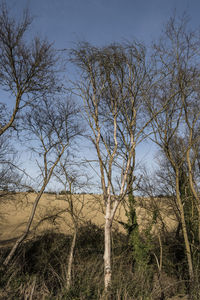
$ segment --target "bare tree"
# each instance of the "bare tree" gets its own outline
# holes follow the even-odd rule
[[[100,177],[105,209],[105,223],[104,276],[105,292],[111,284],[111,240],[112,224],[118,206],[130,191],[134,180],[135,154],[136,145],[144,139],[144,132],[147,128],[151,120],[152,116],[148,119],[145,114],[144,106],[149,100],[150,91],[152,87],[152,75],[146,64],[146,57],[144,45],[138,43],[123,45],[116,44],[101,48],[94,47],[86,43],[78,45],[78,48],[72,51],[72,61],[81,69],[81,78],[79,82],[75,84],[76,91],[82,99],[84,104],[85,118],[88,123],[90,131],[88,137],[94,146],[97,155],[100,172]]]
[[[68,260],[68,264],[66,274],[66,289],[69,290],[72,284],[72,270],[74,257],[74,253],[77,239],[78,231],[81,225],[84,223],[85,219],[83,215],[83,208],[85,207],[84,196],[82,200],[79,194],[76,195],[76,190],[79,190],[84,187],[85,188],[88,184],[88,176],[85,174],[81,174],[80,168],[81,164],[74,157],[74,152],[71,156],[69,152],[68,154],[63,157],[59,162],[54,171],[54,175],[56,179],[61,185],[63,189],[59,196],[58,195],[59,200],[64,200],[68,204],[65,212],[68,214],[72,223],[72,230],[73,234]],[[77,171],[76,168],[77,164],[79,166]]]
[[[10,14],[4,2],[1,2],[0,9],[0,84],[1,88],[11,95],[13,97],[14,101],[13,111],[4,118],[4,121],[0,123],[0,135],[1,135],[10,128],[15,126],[14,122],[20,111],[29,104],[35,102],[38,97],[56,89],[57,82],[56,79],[57,76],[56,71],[56,65],[58,58],[56,52],[48,41],[35,37],[30,43],[26,42],[26,36],[33,20],[26,11],[20,21],[15,20]]]
[[[58,99],[49,99],[45,97],[40,103],[40,106],[33,106],[31,112],[27,114],[24,119],[24,123],[31,149],[37,156],[36,162],[40,171],[42,181],[38,192],[33,204],[32,210],[28,219],[25,231],[22,235],[16,242],[4,262],[4,265],[8,265],[18,247],[26,238],[29,233],[39,201],[52,176],[54,170],[66,150],[70,148],[75,141],[75,139],[80,132],[78,124],[77,115],[78,111],[75,105],[70,98],[62,101]]]
[[[0,137],[0,190],[7,191],[15,190],[20,187],[21,176],[20,175],[18,171],[17,173],[16,163],[14,157],[16,153],[12,145],[9,144],[9,139],[7,135],[5,135]]]
[[[25,183],[26,173],[21,167],[20,169],[20,157],[18,152],[16,149],[15,141],[16,143],[15,137],[12,133],[7,131],[3,134],[5,135],[0,135],[0,190],[5,192],[0,196],[2,200],[3,195],[7,191],[8,193],[12,191],[18,191],[23,188]],[[0,104],[0,123],[3,123],[6,117],[6,110],[5,106]]]
[[[183,116],[187,134],[186,139],[187,142],[186,147],[186,159],[188,171],[189,185],[192,193],[195,200],[195,205],[197,209],[198,213],[198,239],[200,245],[200,198],[199,193],[200,191],[198,186],[199,178],[196,172],[197,162],[198,157],[199,153],[199,145],[200,139],[199,135],[200,127],[200,111],[199,96],[200,98],[199,89],[199,81],[200,69],[197,69],[197,67],[192,65],[189,70],[180,70],[182,73],[179,79],[180,92],[181,96],[181,100],[183,108]],[[198,47],[199,47],[200,43],[194,45],[190,43],[188,46],[194,47],[193,50],[195,52],[191,53],[196,57],[199,53],[200,55]]]
[[[194,275],[194,270],[189,235],[186,217],[186,206],[184,206],[184,199],[181,186],[182,184],[183,175],[186,176],[195,200],[197,210],[199,215],[199,200],[194,173],[196,163],[197,155],[194,155],[194,150],[197,140],[198,142],[197,134],[199,126],[199,69],[197,63],[199,56],[199,41],[194,32],[190,32],[187,28],[187,20],[185,16],[178,23],[175,17],[171,18],[166,26],[160,41],[154,45],[154,55],[156,59],[158,72],[160,75],[160,83],[154,91],[154,99],[148,107],[150,114],[155,113],[160,105],[167,99],[167,105],[165,111],[161,114],[156,116],[152,123],[152,127],[154,134],[154,140],[161,149],[170,163],[175,175],[176,202],[180,215],[188,265],[189,276],[192,282]],[[191,202],[192,197],[188,197]]]

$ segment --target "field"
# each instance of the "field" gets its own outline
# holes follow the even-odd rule
[[[13,241],[22,234],[24,230],[31,211],[32,205],[36,196],[34,193],[10,193],[6,195],[1,194],[0,201],[0,245],[5,245]],[[69,212],[69,199],[70,195],[60,195],[44,193],[37,208],[35,217],[31,229],[31,236],[38,234],[48,230],[54,230],[57,232],[68,234],[72,231],[72,221]],[[166,199],[161,198],[153,199],[146,199],[136,198],[136,211],[140,230],[142,230],[151,223],[153,214],[155,211],[155,207],[159,209],[157,215],[157,221],[152,230],[155,234],[161,230],[171,231],[175,229],[177,225],[176,219],[171,209],[168,205]],[[73,205],[73,210],[75,215],[78,219],[80,224],[90,222],[102,227],[104,223],[104,210],[102,196],[98,195],[78,194],[76,195],[72,195]],[[118,209],[113,226],[113,230],[124,231],[123,227],[118,221],[126,222],[127,218],[125,212],[125,206],[121,204]]]

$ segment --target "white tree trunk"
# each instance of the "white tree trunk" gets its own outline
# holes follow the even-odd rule
[[[111,218],[110,203],[107,203],[106,210],[105,222],[104,235],[105,242],[104,249],[104,288],[106,293],[108,289],[111,284],[111,277],[112,273],[111,264],[111,237],[112,223]]]

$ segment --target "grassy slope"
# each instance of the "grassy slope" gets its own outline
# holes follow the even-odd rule
[[[19,236],[23,232],[31,210],[32,204],[36,196],[34,193],[18,193],[14,194],[9,194],[1,198],[0,203],[0,245],[4,244],[6,240],[11,240]],[[40,234],[45,231],[52,228],[58,232],[67,234],[71,232],[72,221],[68,209],[69,206],[64,195],[44,194],[41,199],[38,206],[32,228],[31,226],[32,234],[36,232]],[[81,194],[79,195],[73,195],[73,200],[74,210],[80,221],[82,223],[90,221],[95,224],[101,227],[104,223],[104,219],[102,201],[102,197],[99,195],[91,195]],[[152,203],[149,201],[142,202],[142,204],[138,198],[138,203],[136,211],[138,216],[138,222],[141,229],[152,219]],[[176,226],[176,222],[171,212],[164,203],[163,199],[158,199],[157,201],[158,205],[162,207],[162,218],[167,229],[171,230]],[[116,220],[113,225],[114,229],[118,229],[119,231],[123,231],[123,227],[117,222],[118,220],[126,222],[125,210],[123,206],[121,205],[118,210],[116,216]],[[157,231],[161,227],[161,223],[159,221],[153,230]]]

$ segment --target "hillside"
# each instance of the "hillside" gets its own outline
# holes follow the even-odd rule
[[[22,234],[22,233],[25,228],[36,194],[32,193],[10,193],[6,195],[1,195],[0,208],[0,245],[6,244],[6,241],[11,241]],[[71,232],[72,222],[69,212],[69,205],[66,197],[70,197],[70,195],[59,195],[44,193],[39,203],[31,230],[32,235],[38,234],[48,230],[52,229],[60,233],[68,234]],[[166,199],[161,198],[151,199],[144,199],[137,197],[136,200],[136,212],[140,230],[144,229],[152,220],[153,214],[157,208],[157,221],[152,230],[155,234],[159,230],[171,231],[175,229],[177,225],[177,222],[172,210],[169,206]],[[80,224],[90,222],[100,227],[102,227],[104,223],[103,204],[101,195],[76,194],[78,195],[72,195],[74,214],[78,217]],[[114,224],[113,225],[114,230],[124,231],[123,226],[118,221],[126,222],[125,208],[124,205],[120,205],[117,212]]]

